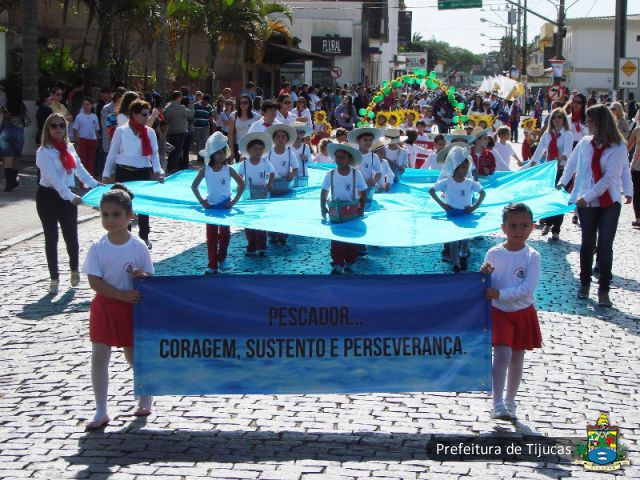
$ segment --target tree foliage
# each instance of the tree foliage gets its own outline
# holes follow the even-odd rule
[[[402,50],[406,52],[428,52],[428,70],[432,70],[439,61],[445,61],[445,71],[450,71],[454,69],[458,71],[469,72],[477,68],[481,68],[483,64],[483,55],[475,54],[468,50],[453,46],[446,42],[439,41],[434,38],[426,40],[418,33],[414,33],[412,41]]]

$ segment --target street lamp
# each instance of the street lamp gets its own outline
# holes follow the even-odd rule
[[[513,51],[514,49],[512,32],[510,35],[508,25],[501,25],[491,21],[485,18],[480,18],[481,22],[489,24],[489,26],[497,28],[505,28],[505,38],[509,38],[508,61],[509,65],[504,68],[510,72],[513,62]],[[481,34],[483,36],[489,38],[487,35]],[[505,64],[507,63],[505,60]]]
[[[503,39],[498,38],[494,38],[490,37],[487,35],[483,33],[481,33],[480,36],[486,37],[488,39],[494,41],[500,41]]]

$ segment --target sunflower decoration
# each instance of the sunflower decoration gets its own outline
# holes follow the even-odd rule
[[[421,115],[419,111],[412,109],[409,109],[405,110],[406,115],[404,121],[405,123],[410,122],[408,123],[415,124],[421,117]]]
[[[324,110],[316,110],[313,117],[314,123],[325,123],[327,118],[326,113]]]
[[[332,132],[332,128],[331,124],[327,120],[327,116],[325,111],[321,110],[314,111],[314,137],[312,140],[312,144],[315,140],[315,145],[321,138],[329,138]]]
[[[470,126],[480,126],[483,128],[492,128],[494,121],[495,117],[491,115],[485,114],[471,114],[467,116],[469,120],[468,122]]]
[[[396,128],[400,126],[401,122],[401,115],[396,111],[392,111],[394,112],[389,112],[388,117],[388,123],[389,127],[394,128]]]
[[[389,112],[378,112],[375,118],[375,127],[378,128],[384,128],[387,126],[389,119]]]
[[[523,130],[530,131],[536,129],[537,125],[537,119],[528,117],[523,117],[520,125]]]

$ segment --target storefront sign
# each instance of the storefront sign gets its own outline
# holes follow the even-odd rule
[[[311,37],[311,51],[318,54],[334,56],[350,56],[352,49],[352,38],[348,37],[335,37],[326,36],[322,37]]]

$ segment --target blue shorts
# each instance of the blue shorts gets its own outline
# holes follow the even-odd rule
[[[0,134],[0,156],[5,157],[19,157],[22,151],[24,144],[24,128],[18,127],[11,125],[5,125]]]

